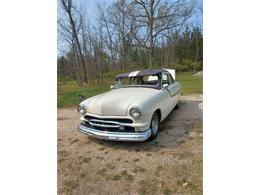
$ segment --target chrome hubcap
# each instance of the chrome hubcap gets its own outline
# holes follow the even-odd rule
[[[157,134],[159,122],[158,123],[158,118],[157,117],[153,117],[151,127],[151,129],[154,135]]]

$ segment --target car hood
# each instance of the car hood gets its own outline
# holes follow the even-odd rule
[[[93,97],[86,100],[81,103],[81,105],[85,105],[88,113],[105,116],[122,116],[127,115],[127,112],[130,106],[134,106],[135,105],[140,106],[141,102],[142,102],[156,94],[159,93],[159,90],[150,88],[121,88],[119,89],[115,89],[110,91]]]

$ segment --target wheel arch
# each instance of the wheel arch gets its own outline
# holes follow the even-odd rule
[[[161,112],[160,108],[157,109],[153,112],[156,113],[157,113],[159,117],[159,122],[161,122]]]

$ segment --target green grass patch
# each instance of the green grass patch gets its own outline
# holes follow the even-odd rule
[[[180,82],[182,86],[183,95],[196,94],[204,93],[203,92],[203,81],[202,77],[197,76],[193,76],[193,74],[191,72],[179,73],[177,71],[176,76],[176,81]]]
[[[134,179],[133,175],[129,174],[126,170],[122,171],[120,172],[122,173],[113,176],[111,179],[115,181],[117,181],[121,179],[122,178],[123,178],[127,181],[130,182],[134,180]]]
[[[73,106],[75,106],[79,104],[78,96],[79,94],[84,96],[87,98],[91,97],[96,95],[110,90],[110,84],[96,85],[89,85],[77,86],[77,84],[75,83],[64,86],[58,86],[58,96],[57,103],[58,107]]]
[[[115,82],[111,80],[106,80],[105,79],[104,84],[85,84],[81,86],[79,86],[73,81],[67,81],[66,79],[66,82],[58,82],[57,93],[57,106],[60,107],[77,106],[79,103],[78,96],[79,94],[83,95],[87,98],[91,97],[110,90],[110,86]],[[191,72],[177,72],[176,75],[176,81],[180,82],[182,86],[182,90],[184,95],[195,94],[199,94],[203,92],[202,81],[203,83],[202,77],[194,76],[193,76]]]
[[[130,174],[125,170],[121,172],[121,176],[125,178],[125,180],[130,182],[134,180],[134,179],[133,175]]]

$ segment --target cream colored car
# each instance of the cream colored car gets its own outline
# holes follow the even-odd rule
[[[82,122],[79,126],[79,131],[93,137],[106,140],[125,141],[144,141],[148,139],[153,139],[157,136],[160,122],[162,122],[175,107],[178,108],[181,94],[181,84],[175,81],[175,70],[171,69],[154,69],[150,70],[134,71],[135,72],[121,74],[116,76],[116,82],[114,86],[111,86],[111,91],[89,98],[81,102],[78,108],[78,112],[82,115],[81,118]]]

